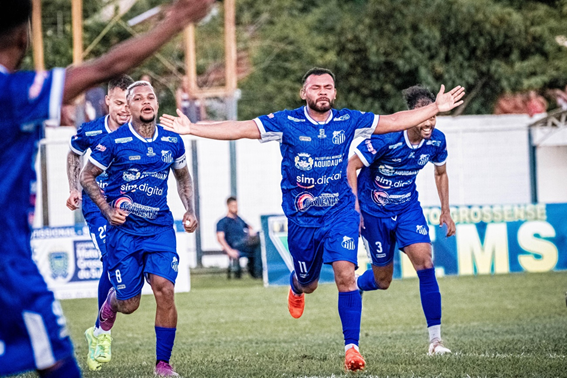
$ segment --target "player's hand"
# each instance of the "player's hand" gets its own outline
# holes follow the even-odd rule
[[[129,214],[127,212],[123,210],[110,207],[104,213],[105,216],[109,222],[112,226],[119,226],[125,223],[127,215]]]
[[[208,15],[215,0],[176,0],[166,12],[166,18],[165,22],[171,22],[180,23],[182,26],[199,21],[207,15]]]
[[[165,129],[176,133],[182,135],[186,135],[190,134],[191,130],[191,126],[192,124],[186,115],[178,109],[176,111],[179,117],[175,117],[167,114],[163,114],[160,118],[160,123]]]
[[[185,231],[189,233],[193,233],[196,229],[198,225],[198,222],[196,218],[194,213],[186,212],[184,215],[183,220],[183,224]]]
[[[462,104],[464,100],[461,100],[465,94],[465,90],[464,87],[458,86],[454,88],[449,92],[445,93],[445,86],[441,85],[440,91],[437,95],[436,100],[436,104],[440,112],[445,112],[451,110],[456,107]]]
[[[70,191],[70,193],[69,197],[66,202],[66,206],[71,210],[73,211],[78,209],[80,204],[82,200],[81,192],[75,189],[74,189]]]
[[[447,227],[447,232],[446,236],[449,237],[454,235],[456,231],[456,227],[454,222],[451,217],[449,212],[442,212],[440,218],[440,222],[439,226],[441,227],[445,224]]]

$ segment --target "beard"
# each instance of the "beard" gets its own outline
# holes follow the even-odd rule
[[[328,111],[333,108],[334,102],[334,100],[329,100],[329,102],[325,105],[320,105],[318,101],[316,100],[307,99],[307,104],[309,108],[315,111],[320,113],[324,113]]]
[[[156,116],[155,113],[151,116],[145,117],[142,115],[140,115],[140,121],[144,123],[150,123],[156,120]]]

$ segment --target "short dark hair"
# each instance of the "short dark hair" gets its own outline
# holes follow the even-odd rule
[[[237,198],[233,196],[230,196],[226,201],[227,205],[231,203],[232,202],[236,202],[237,200]]]
[[[4,1],[2,5],[2,12],[0,12],[0,35],[4,34],[10,31],[14,28],[28,22],[31,16],[32,8],[31,0],[15,0],[13,1]]]
[[[336,87],[336,79],[334,73],[330,70],[325,68],[315,67],[307,71],[302,78],[302,84],[304,85],[306,81],[309,77],[313,75],[320,76],[325,74],[329,74],[332,78]]]
[[[108,84],[108,93],[110,93],[114,88],[118,88],[123,90],[126,91],[129,86],[134,83],[134,81],[130,76],[126,75],[122,75],[117,77],[116,77],[109,81]]]
[[[417,104],[425,100],[429,102],[434,103],[436,99],[435,95],[427,88],[420,85],[416,85],[401,91],[407,106],[410,110],[415,108]]]
[[[129,85],[126,90],[126,100],[129,101],[129,99],[132,93],[134,88],[142,86],[146,86],[150,87],[152,91],[155,95],[155,92],[153,87],[150,82],[140,80],[138,81],[136,81]]]

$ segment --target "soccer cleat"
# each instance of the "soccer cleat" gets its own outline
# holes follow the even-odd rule
[[[109,331],[112,327],[116,319],[116,312],[113,311],[110,305],[110,300],[112,293],[116,290],[113,288],[111,288],[108,293],[107,297],[100,310],[99,315],[99,319],[100,327],[105,331]]]
[[[87,341],[88,348],[87,363],[89,370],[93,371],[97,371],[101,370],[102,364],[94,359],[95,351],[97,347],[97,338],[93,335],[94,327],[90,327],[92,328],[87,329],[84,334]]]
[[[443,345],[443,343],[441,339],[435,339],[430,343],[429,348],[428,355],[432,356],[433,355],[437,355],[450,354],[451,352],[450,350]]]
[[[292,317],[297,319],[301,317],[303,313],[305,305],[305,294],[297,295],[294,294],[291,287],[288,294],[288,309]]]
[[[106,363],[110,362],[111,358],[111,345],[112,339],[109,334],[102,334],[97,338],[98,342],[95,351],[94,356],[95,360],[101,363]]]
[[[346,351],[345,358],[345,369],[348,373],[348,371],[357,371],[365,369],[365,361],[359,352],[355,347],[351,347]]]
[[[158,376],[165,377],[179,377],[180,375],[174,371],[170,364],[164,361],[159,361],[155,368],[154,374]]]

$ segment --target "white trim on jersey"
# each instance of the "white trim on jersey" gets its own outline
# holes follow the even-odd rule
[[[52,70],[52,79],[49,102],[49,120],[54,121],[58,127],[60,123],[61,108],[63,97],[65,78],[65,69],[61,68],[56,68]]]
[[[321,125],[328,124],[333,118],[334,117],[332,109],[331,110],[329,116],[326,121],[320,122],[314,120],[309,114],[307,108],[307,106],[304,106],[304,113],[307,119],[313,124],[317,125]]]
[[[56,362],[53,353],[52,348],[45,324],[41,315],[37,313],[27,311],[23,311],[22,314],[25,325],[29,335],[34,357],[36,367],[39,371],[53,366]]]
[[[81,156],[85,154],[86,150],[85,151],[81,151],[75,148],[72,144],[72,139],[75,137],[71,137],[71,139],[69,139],[69,146],[71,151],[77,155]]]
[[[356,147],[354,151],[356,154],[367,168],[368,166],[369,168],[370,164],[366,159],[362,152],[357,148]]]
[[[6,67],[0,64],[0,72],[5,74],[9,74],[9,72]]]
[[[432,162],[434,165],[438,166],[442,166],[446,164],[447,163],[447,159],[446,159],[442,162]]]
[[[260,142],[263,143],[273,141],[277,141],[281,143],[283,135],[283,132],[266,132],[265,128],[263,124],[259,118],[252,119],[256,124],[260,132],[261,136]]]
[[[425,140],[426,139],[422,139],[420,143],[416,146],[411,144],[410,140],[409,142],[408,132],[409,131],[405,130],[403,132],[404,139],[408,147],[413,150],[419,149],[424,144]]]
[[[104,122],[104,126],[108,134],[112,133],[112,129],[111,131],[108,125],[108,123],[109,115],[106,115],[105,118]]]
[[[92,156],[89,156],[89,160],[91,163],[104,171],[109,167],[107,167],[102,164],[94,159]]]
[[[371,126],[368,128],[356,128],[354,138],[362,137],[366,139],[370,138],[373,133],[374,135],[374,132],[379,122],[379,115],[374,115],[374,119]]]
[[[156,124],[154,135],[150,140],[149,138],[149,140],[141,136],[136,132],[131,123],[130,121],[128,124],[128,126],[130,130],[137,138],[146,143],[153,142],[157,140],[158,136],[158,131],[159,127],[157,127],[158,125]]]

